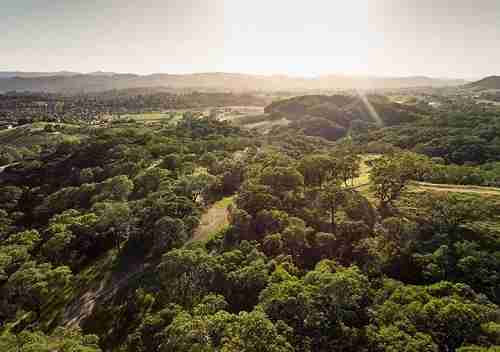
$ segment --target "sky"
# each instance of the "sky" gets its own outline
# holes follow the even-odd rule
[[[16,70],[27,71],[54,71],[67,70],[81,72],[108,71],[146,74],[153,73],[236,72],[258,74],[284,74],[298,76],[334,74],[389,76],[405,76],[420,75],[455,78],[475,78],[500,73],[500,0],[307,0],[144,0],[0,0],[0,71]]]

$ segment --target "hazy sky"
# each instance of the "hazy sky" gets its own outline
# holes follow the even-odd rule
[[[472,78],[500,73],[500,0],[291,0],[41,0],[0,0],[0,70],[47,71],[68,70],[86,72],[101,70],[107,71],[145,73],[157,72],[178,73],[216,71],[274,74],[312,75],[334,73],[384,75],[423,75]]]

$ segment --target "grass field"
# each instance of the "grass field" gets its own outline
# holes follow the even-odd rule
[[[208,239],[212,235],[216,233],[222,229],[229,224],[228,213],[228,208],[234,201],[234,197],[226,197],[221,200],[213,204],[202,216],[200,223],[196,229],[193,237],[189,242],[198,241],[203,241]]]
[[[424,192],[422,191],[443,192],[459,193],[476,194],[486,196],[500,196],[500,188],[491,187],[471,186],[461,185],[439,184],[435,184],[423,182],[414,182],[409,186],[409,191]]]
[[[407,189],[407,192],[418,192],[457,193],[475,195],[493,197],[500,196],[500,188],[490,187],[485,187],[469,185],[438,184],[423,182],[412,182]],[[374,199],[373,195],[370,190],[370,181],[369,176],[371,168],[367,163],[371,160],[375,160],[381,156],[378,154],[366,154],[362,156],[360,171],[360,176],[354,180],[354,186],[364,195],[371,200]]]
[[[369,162],[378,158],[382,155],[379,154],[366,154],[361,156],[360,172],[360,176],[355,179],[354,178],[353,186],[356,187],[361,187],[365,185],[369,184],[370,181],[369,176],[371,168],[368,164]]]
[[[400,198],[396,203],[398,208],[405,214],[410,216],[415,214],[421,206],[422,197],[426,194],[444,194],[449,193],[458,196],[460,200],[466,201],[475,200],[481,200],[489,209],[493,210],[487,220],[476,221],[465,225],[469,229],[477,229],[479,233],[488,233],[494,237],[500,236],[500,215],[497,209],[500,209],[500,188],[475,186],[469,185],[437,184],[422,182],[411,182]],[[363,155],[360,176],[354,181],[358,191],[368,199],[374,206],[378,206],[378,201],[370,188],[370,182],[369,178],[370,168],[366,162],[380,156],[378,155]]]
[[[128,119],[132,119],[136,121],[148,122],[149,121],[171,120],[175,118],[181,118],[183,114],[179,113],[173,113],[167,112],[163,113],[159,112],[153,112],[149,113],[131,114],[122,115],[122,118]]]
[[[240,124],[238,120],[243,120],[264,114],[264,107],[250,106],[228,106],[214,109],[218,110],[217,118],[222,121],[231,121],[236,124]]]

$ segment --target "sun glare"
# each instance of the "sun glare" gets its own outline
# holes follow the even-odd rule
[[[364,92],[359,90],[357,90],[357,94],[362,102],[366,108],[370,116],[377,125],[378,126],[382,126],[384,125],[383,121],[380,116],[371,103],[367,98]]]

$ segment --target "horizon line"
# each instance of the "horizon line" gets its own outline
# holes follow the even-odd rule
[[[112,76],[115,75],[133,75],[145,77],[155,75],[165,75],[180,76],[218,74],[235,75],[242,75],[268,77],[284,77],[298,79],[317,79],[332,76],[351,78],[389,79],[406,78],[422,78],[442,80],[475,80],[493,76],[497,76],[497,74],[491,74],[483,76],[470,77],[462,76],[438,76],[423,74],[406,74],[402,75],[396,74],[375,74],[353,73],[341,73],[337,72],[308,75],[303,74],[281,73],[266,73],[235,71],[211,71],[171,72],[154,71],[149,73],[127,72],[122,72],[102,70],[90,71],[86,72],[82,71],[75,71],[68,69],[42,71],[38,71],[14,69],[1,69],[0,73],[38,74],[53,74],[53,76],[58,76],[58,74],[89,75],[95,75],[99,74]]]

